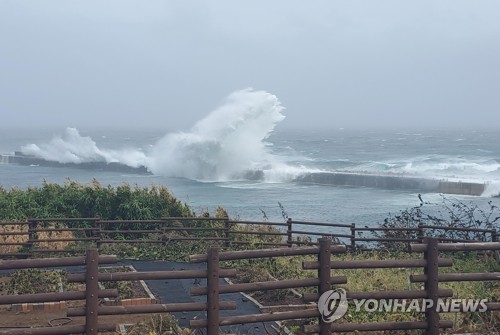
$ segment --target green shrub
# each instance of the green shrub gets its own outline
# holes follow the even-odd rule
[[[42,186],[23,189],[16,188],[6,189],[0,186],[0,220],[24,220],[30,217],[37,218],[60,217],[98,217],[109,220],[142,219],[146,220],[172,216],[172,217],[195,216],[190,208],[175,198],[168,189],[162,186],[152,185],[148,187],[131,186],[127,184],[115,187],[102,185],[94,179],[91,184],[82,184],[69,180],[63,185],[44,182]]]

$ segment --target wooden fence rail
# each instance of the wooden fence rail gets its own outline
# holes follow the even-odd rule
[[[347,291],[346,296],[347,302],[356,299],[430,299],[435,302],[440,298],[453,297],[452,290],[439,287],[439,283],[453,281],[471,281],[500,280],[500,273],[453,273],[439,274],[439,268],[452,266],[452,260],[439,257],[440,252],[484,250],[500,250],[500,242],[476,243],[439,243],[438,239],[426,238],[420,243],[411,245],[411,253],[423,253],[423,258],[403,259],[341,261],[335,256],[346,251],[346,245],[334,245],[329,238],[320,238],[317,246],[234,251],[221,251],[219,246],[209,247],[206,254],[189,256],[191,262],[207,262],[206,270],[191,270],[169,271],[98,273],[98,264],[110,264],[118,262],[116,256],[99,256],[97,248],[89,248],[84,257],[13,260],[0,260],[0,269],[16,269],[81,265],[85,266],[85,274],[68,274],[68,282],[85,282],[85,292],[72,292],[6,296],[0,297],[0,304],[64,300],[85,300],[85,308],[71,308],[67,310],[67,316],[85,316],[85,326],[68,326],[25,329],[0,329],[0,334],[96,334],[101,331],[115,330],[116,325],[99,323],[99,315],[108,315],[200,311],[206,311],[206,319],[190,320],[191,328],[206,328],[208,335],[219,334],[222,326],[247,323],[317,318],[318,322],[314,325],[305,325],[302,330],[304,334],[318,333],[323,335],[335,332],[397,330],[423,329],[429,335],[439,334],[440,329],[453,327],[453,321],[440,320],[440,312],[432,308],[425,309],[424,320],[398,322],[354,323],[325,322],[317,308],[306,308],[302,310],[286,310],[279,312],[232,316],[220,316],[219,311],[226,309],[235,309],[236,302],[220,300],[222,295],[233,292],[249,292],[291,288],[316,287],[316,293],[302,294],[305,302],[318,302],[320,295],[342,284],[349,286],[349,278],[344,275],[336,275],[335,271],[342,269],[356,269],[421,268],[423,273],[410,276],[410,282],[424,283],[424,288],[416,290],[394,290],[366,292]],[[207,286],[192,288],[190,294],[195,295],[206,295],[206,302],[174,304],[161,304],[134,306],[100,306],[97,298],[116,296],[116,290],[101,290],[98,285],[99,281],[134,280],[195,279],[195,278],[207,278]],[[221,269],[221,262],[232,260],[301,256],[314,254],[318,261],[303,262],[303,269],[317,271],[316,278],[246,283],[221,286],[219,278],[236,276],[236,269]],[[487,302],[488,310],[500,310],[500,303]]]
[[[85,273],[67,274],[67,282],[85,282],[85,291],[74,291],[58,293],[47,293],[0,296],[0,304],[47,302],[66,300],[85,300],[85,308],[67,308],[67,317],[85,316],[85,326],[75,326],[45,327],[24,329],[16,328],[8,328],[0,329],[0,334],[38,334],[42,335],[59,334],[81,334],[94,335],[102,331],[117,331],[117,324],[99,324],[98,319],[99,315],[109,315],[203,311],[207,311],[211,324],[218,325],[218,310],[236,309],[236,301],[220,301],[217,293],[220,277],[233,277],[237,274],[235,269],[220,269],[218,260],[214,255],[208,262],[207,270],[158,271],[148,272],[129,272],[99,273],[99,264],[113,264],[118,262],[117,256],[99,256],[97,248],[91,248],[86,250],[86,256],[77,257],[15,260],[0,260],[0,270],[11,270],[33,268],[79,266],[85,266]],[[207,278],[209,290],[206,303],[181,303],[128,306],[99,306],[99,298],[105,298],[118,297],[118,291],[114,289],[100,289],[98,283],[108,281],[141,280],[190,279]],[[217,249],[210,248],[209,255],[216,253]]]
[[[451,260],[438,258],[437,254],[431,254],[432,259],[428,258],[409,260],[351,261],[332,261],[330,256],[347,251],[345,246],[333,245],[331,240],[327,238],[322,238],[318,241],[319,247],[305,247],[299,248],[220,252],[219,260],[235,260],[282,256],[317,255],[318,262],[303,262],[304,269],[317,269],[317,278],[286,281],[281,285],[274,282],[264,282],[249,284],[239,284],[235,285],[239,290],[245,292],[269,290],[279,287],[292,287],[296,288],[316,285],[318,294],[304,294],[304,301],[318,302],[320,295],[332,289],[332,285],[349,282],[345,276],[331,276],[331,271],[335,269],[391,268],[408,267],[421,267],[425,269],[441,266],[452,266]],[[357,324],[343,325],[326,323],[321,317],[318,309],[293,311],[221,318],[219,326],[243,323],[276,320],[282,321],[299,318],[318,318],[318,326],[304,326],[303,333],[318,333],[322,335],[329,334],[333,331],[340,332],[359,330],[427,329],[428,334],[437,334],[430,329],[450,328],[453,324],[449,322],[441,322],[432,314],[427,315],[427,322],[416,321],[412,322],[397,322],[373,324]],[[426,290],[418,291],[351,292],[347,293],[347,299],[378,299],[448,297],[453,296],[451,290],[435,288],[436,277],[432,276],[433,272],[429,272],[425,282],[427,286]],[[194,255],[190,257],[190,262],[201,262],[209,260],[208,255]],[[195,320],[190,322],[191,327],[207,327],[208,320]],[[206,287],[191,289],[192,294],[202,294],[208,291]],[[220,294],[237,291],[230,288],[219,290]],[[208,331],[209,335],[218,333]],[[437,239],[432,241],[437,244]]]
[[[240,221],[218,218],[171,217],[155,220],[102,220],[98,218],[32,218],[19,222],[0,222],[0,226],[5,230],[0,232],[0,257],[12,257],[25,258],[47,253],[83,252],[87,247],[95,247],[99,249],[106,244],[139,244],[148,243],[168,246],[171,242],[197,241],[201,239],[216,243],[224,249],[246,245],[251,248],[266,246],[287,247],[306,245],[317,245],[316,237],[327,237],[338,243],[346,244],[352,249],[371,249],[380,246],[384,248],[408,246],[412,243],[422,242],[425,237],[437,237],[440,242],[497,242],[497,233],[495,229],[421,225],[415,228],[359,227],[353,224],[326,223],[289,220],[285,222]],[[57,249],[53,247],[57,243],[65,243],[68,247]],[[72,234],[72,237],[60,237],[62,233]],[[272,226],[276,230],[268,230]],[[250,226],[254,229],[245,229]]]
[[[347,278],[343,276],[331,276],[331,271],[338,269],[399,268],[423,268],[424,275],[413,275],[410,279],[414,282],[424,282],[424,290],[385,291],[371,292],[347,292],[347,300],[358,299],[429,299],[433,301],[433,307],[437,306],[437,299],[454,297],[451,289],[440,288],[438,283],[449,281],[467,281],[500,280],[499,274],[484,273],[480,274],[474,273],[469,274],[455,273],[438,275],[438,267],[452,266],[452,260],[439,258],[439,251],[500,250],[500,243],[475,243],[443,244],[433,238],[425,238],[422,244],[412,245],[412,252],[423,252],[424,259],[384,260],[337,261],[330,259],[330,255],[345,251],[341,246],[331,244],[331,240],[322,237],[319,241],[319,247],[294,248],[279,250],[274,249],[262,250],[223,252],[219,254],[220,260],[232,260],[269,257],[318,254],[318,262],[303,262],[303,269],[316,269],[319,275],[311,280],[284,281],[282,285],[275,282],[265,282],[233,285],[236,288],[220,289],[220,294],[238,291],[250,292],[289,287],[299,288],[317,284],[318,293],[302,294],[305,302],[317,302],[321,294],[331,289],[332,285],[344,283]],[[301,318],[318,318],[318,325],[304,325],[303,330],[304,334],[317,333],[322,335],[334,332],[400,330],[424,329],[428,335],[439,334],[440,329],[453,327],[453,321],[440,320],[438,311],[434,308],[426,308],[425,313],[425,321],[385,322],[361,324],[352,324],[324,323],[317,309],[308,309],[300,311],[289,311],[242,316],[220,318],[220,325],[231,325],[248,322],[279,321]],[[207,320],[194,320],[189,323],[194,328],[207,326]],[[189,258],[193,262],[202,262],[207,260],[207,255],[194,255]],[[191,293],[196,295],[206,293],[206,287],[192,288]],[[487,308],[492,311],[500,309],[500,303],[486,303]]]
[[[118,262],[117,256],[99,256],[96,249],[88,249],[86,256],[80,257],[36,259],[16,260],[8,260],[0,261],[0,269],[4,270],[9,269],[43,268],[48,267],[60,267],[85,265],[86,271],[85,275],[87,279],[85,292],[74,291],[70,292],[38,294],[16,295],[12,295],[0,296],[0,304],[46,302],[66,300],[78,300],[85,299],[86,303],[86,321],[84,326],[65,325],[56,328],[52,327],[47,327],[23,329],[15,328],[0,329],[0,334],[10,334],[14,335],[29,334],[49,335],[54,334],[83,334],[92,335],[96,334],[100,331],[112,331],[116,330],[116,325],[112,324],[98,324],[96,311],[98,307],[99,297],[118,297],[118,290],[100,290],[97,284],[97,279],[96,275],[99,264],[113,264]]]

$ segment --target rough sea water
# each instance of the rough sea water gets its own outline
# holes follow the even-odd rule
[[[447,195],[447,197],[486,206],[489,200],[500,206],[500,199],[492,197],[500,192],[500,132],[476,129],[450,130],[433,129],[431,121],[426,130],[354,130],[337,128],[334,124],[322,130],[299,129],[291,130],[286,127],[286,111],[275,96],[266,92],[249,89],[232,93],[221,107],[211,112],[187,131],[168,132],[141,130],[92,130],[71,128],[51,130],[3,130],[0,136],[0,154],[11,154],[15,151],[47,160],[64,163],[113,162],[133,167],[145,166],[150,174],[129,173],[61,167],[31,166],[0,164],[0,185],[4,187],[24,187],[41,185],[43,181],[63,183],[67,178],[87,184],[94,178],[103,184],[118,185],[124,183],[143,185],[158,184],[166,186],[181,200],[189,204],[196,212],[211,211],[219,205],[227,209],[232,217],[251,220],[262,220],[265,214],[271,221],[283,221],[280,202],[287,214],[295,220],[347,223],[356,223],[373,226],[381,222],[390,213],[395,213],[419,203],[418,194],[422,193],[424,200],[439,203],[443,197],[438,193],[415,190],[372,188],[368,187],[319,185],[296,182],[296,178],[309,173],[324,172],[340,172],[460,181],[486,184],[482,196]]]

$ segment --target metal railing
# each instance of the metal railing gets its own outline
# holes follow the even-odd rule
[[[31,257],[45,253],[69,252],[78,245],[81,253],[88,247],[100,247],[106,244],[138,244],[142,243],[166,245],[173,242],[208,241],[215,243],[227,250],[240,246],[259,247],[271,246],[280,247],[290,247],[304,245],[317,245],[316,238],[327,237],[338,243],[346,244],[352,249],[371,249],[379,247],[390,247],[396,245],[408,247],[410,243],[422,242],[425,237],[437,237],[440,242],[460,242],[497,241],[497,229],[469,228],[448,226],[422,225],[412,228],[359,227],[355,224],[325,223],[293,220],[289,219],[285,222],[240,221],[223,218],[201,217],[168,217],[155,220],[102,220],[98,218],[33,218],[18,222],[0,222],[0,257]],[[58,248],[52,247],[57,243],[65,246]]]

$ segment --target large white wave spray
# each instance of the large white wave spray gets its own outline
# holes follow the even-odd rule
[[[270,134],[277,123],[284,119],[283,108],[276,96],[263,91],[256,91],[248,89],[231,93],[223,105],[195,124],[190,132],[168,134],[155,145],[148,158],[146,165],[154,174],[163,174],[201,180],[230,180],[243,178],[246,172],[260,170],[277,163],[276,157],[269,153],[265,140]]]
[[[133,149],[113,150],[105,149],[101,149],[97,146],[96,142],[89,137],[81,136],[77,129],[73,128],[67,128],[62,136],[56,136],[46,144],[36,145],[38,144],[29,144],[21,148],[22,153],[44,159],[50,161],[56,161],[62,163],[73,163],[77,164],[81,163],[94,162],[116,163],[117,162],[133,167],[138,167],[144,164],[146,156],[143,152]]]
[[[222,181],[244,179],[263,179],[275,181],[287,180],[304,171],[299,167],[291,167],[280,161],[277,156],[271,154],[269,148],[270,144],[265,141],[278,123],[286,117],[282,113],[284,109],[277,97],[264,91],[245,89],[230,94],[223,105],[195,124],[190,131],[167,134],[146,153],[136,149],[120,150],[101,149],[90,137],[81,136],[75,128],[67,128],[63,136],[57,136],[48,143],[40,145],[32,144],[22,147],[22,152],[43,159],[65,163],[102,162],[118,162],[134,167],[144,166],[154,174],[187,178],[208,181]]]

